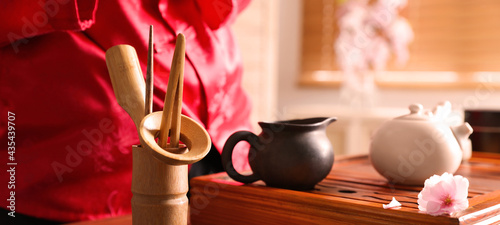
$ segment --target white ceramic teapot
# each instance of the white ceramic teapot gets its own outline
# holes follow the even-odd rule
[[[467,160],[471,154],[471,146],[469,137],[472,132],[471,126],[467,123],[452,128],[443,121],[451,111],[451,104],[448,102],[443,102],[434,108],[433,112],[425,111],[421,104],[413,104],[409,106],[410,114],[401,116],[385,122],[378,129],[373,135],[369,153],[372,164],[377,171],[390,181],[388,182],[411,185],[423,185],[425,180],[435,174],[440,175],[445,172],[452,173],[456,172],[462,160]]]

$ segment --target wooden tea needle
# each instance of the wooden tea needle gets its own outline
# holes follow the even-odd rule
[[[148,56],[147,65],[146,82],[145,109],[145,115],[149,115],[152,111],[153,93],[153,85],[154,87],[153,76],[154,53],[153,40],[153,25],[150,25],[149,35]]]
[[[177,37],[175,50],[174,52],[167,90],[164,103],[163,114],[160,127],[159,146],[163,148],[178,148],[179,146],[181,113],[182,99],[183,79],[185,55],[185,39],[184,35],[180,33]],[[167,146],[168,138],[170,136],[170,145]]]

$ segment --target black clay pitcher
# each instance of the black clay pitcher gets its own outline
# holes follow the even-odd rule
[[[316,184],[326,177],[332,168],[334,159],[333,150],[330,142],[326,135],[326,127],[337,119],[335,118],[319,117],[306,119],[272,122],[274,123],[258,122],[263,131],[258,136],[248,131],[240,131],[232,134],[226,142],[222,154],[222,162],[226,171],[231,178],[242,183],[251,183],[262,179],[268,186],[298,190],[306,190],[313,189]],[[251,169],[254,172],[250,175],[241,175],[234,168],[232,162],[232,153],[235,145],[241,141],[246,141],[251,145],[248,157]]]

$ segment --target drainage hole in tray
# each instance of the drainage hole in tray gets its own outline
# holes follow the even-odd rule
[[[345,193],[358,193],[356,191],[350,190],[338,190],[338,192]]]

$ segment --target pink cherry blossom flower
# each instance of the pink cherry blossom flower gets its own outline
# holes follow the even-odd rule
[[[468,195],[469,180],[459,175],[454,176],[446,172],[440,176],[434,175],[425,181],[424,187],[418,196],[418,200],[419,210],[434,216],[458,212],[467,208],[469,204],[467,197]]]
[[[343,87],[356,92],[364,92],[368,93],[374,89],[374,77],[376,73],[384,70],[391,57],[395,55],[397,65],[402,66],[409,60],[410,54],[407,46],[413,41],[414,34],[410,24],[404,17],[400,16],[400,12],[407,4],[408,0],[344,0],[341,7],[337,10],[338,16],[337,24],[339,29],[339,35],[336,39],[333,45],[337,62],[345,77]]]

